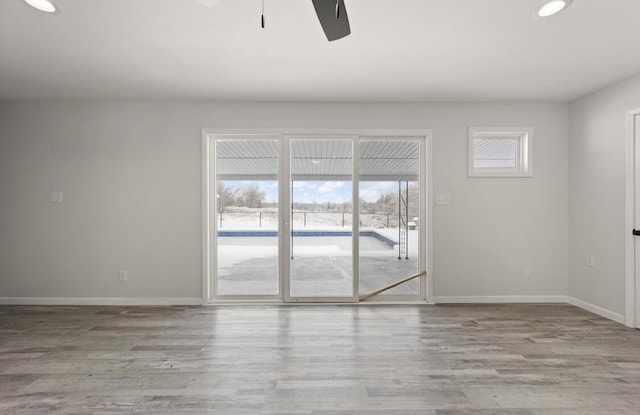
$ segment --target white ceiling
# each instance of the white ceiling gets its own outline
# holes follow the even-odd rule
[[[567,101],[640,71],[640,0],[576,0],[566,12],[545,20],[531,18],[541,0],[345,0],[353,35],[332,43],[326,41],[310,0],[265,0],[267,29],[260,29],[260,0],[223,0],[214,8],[203,7],[192,0],[56,0],[63,13],[51,16],[32,9],[19,0],[0,0],[0,99],[59,98],[205,99],[209,100],[308,101]]]

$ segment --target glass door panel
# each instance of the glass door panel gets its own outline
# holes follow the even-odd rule
[[[416,139],[376,139],[362,139],[359,144],[359,266],[359,293],[363,295],[382,288],[400,280],[420,272],[420,226],[425,224],[420,221],[420,141]],[[420,277],[384,292],[381,296],[390,294],[413,295],[420,295]]]
[[[352,202],[353,198],[353,152],[354,140],[350,138],[291,138],[290,143],[290,228],[289,299],[296,301],[357,301],[354,285]]]
[[[207,267],[209,279],[205,282],[210,299],[267,299],[291,302],[356,302],[373,292],[389,300],[416,300],[424,298],[427,241],[424,217],[426,202],[426,143],[423,137],[388,137],[259,135],[209,135],[207,147],[209,233]],[[421,276],[386,291],[385,287],[416,274]]]
[[[211,222],[215,230],[215,261],[212,265],[215,269],[216,278],[212,288],[214,296],[279,296],[278,235],[279,214],[278,202],[279,140],[236,137],[214,139],[215,169],[215,191],[210,192],[215,199]]]

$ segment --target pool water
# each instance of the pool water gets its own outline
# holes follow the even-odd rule
[[[352,247],[352,238],[349,236],[345,237],[339,236],[321,236],[323,237],[306,236],[294,237],[292,244],[295,250],[296,247],[336,247],[343,251],[351,251]],[[269,236],[254,237],[234,236],[229,237],[221,235],[218,239],[218,247],[227,246],[260,247],[277,247],[278,243],[278,238]],[[376,251],[380,250],[387,251],[394,250],[391,246],[374,237],[366,236],[361,236],[359,242],[361,251],[375,250]]]

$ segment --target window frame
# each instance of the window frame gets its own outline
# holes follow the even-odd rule
[[[468,132],[468,177],[533,177],[533,129],[529,127],[469,127]],[[475,139],[509,139],[517,141],[517,154],[515,167],[476,167],[474,162],[475,160]]]

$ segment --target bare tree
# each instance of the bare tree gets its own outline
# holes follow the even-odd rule
[[[240,192],[240,196],[238,202],[244,206],[251,208],[258,208],[262,207],[262,203],[266,198],[266,193],[261,189],[254,185],[243,187]]]
[[[217,181],[217,200],[218,212],[224,212],[227,207],[235,205],[236,201],[236,195],[239,190],[226,187],[222,181]]]
[[[373,203],[367,203],[367,208],[378,213],[383,213],[398,214],[398,191],[393,192],[382,193],[379,198]],[[408,197],[409,211],[410,215],[417,215],[419,203],[419,189],[417,183],[410,182],[408,189]],[[407,201],[407,189],[403,186],[401,193],[403,197]]]

